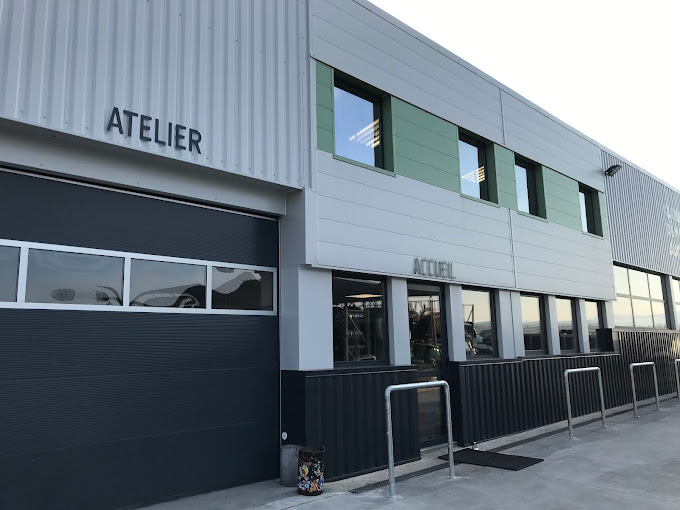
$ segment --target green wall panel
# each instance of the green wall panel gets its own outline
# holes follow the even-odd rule
[[[490,143],[487,153],[487,162],[490,171],[489,174],[494,177],[489,184],[494,184],[493,188],[490,192],[492,201],[496,202],[501,206],[517,210],[517,202],[514,163],[514,153],[508,149],[496,144]]]
[[[391,113],[394,154],[394,172],[400,175],[456,192],[460,192],[458,146],[458,127],[394,97],[391,101]]]
[[[317,131],[317,149],[332,153],[334,152],[334,117],[333,112],[334,108],[333,95],[333,69],[317,60],[316,65],[316,109]]]
[[[581,230],[581,217],[579,199],[579,186],[578,182],[555,171],[546,167],[542,167],[541,171],[542,175],[546,218],[548,221],[563,225],[577,230]]]

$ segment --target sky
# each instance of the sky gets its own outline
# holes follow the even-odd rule
[[[370,0],[374,4],[486,73],[563,121],[680,190],[680,161],[674,158],[680,146],[680,0],[572,0],[561,2],[545,0]]]

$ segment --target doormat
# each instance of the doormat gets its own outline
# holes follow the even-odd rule
[[[496,453],[491,451],[475,450],[468,448],[454,452],[454,464],[468,464],[498,468],[516,471],[523,469],[543,461],[544,459]],[[440,459],[448,461],[448,454],[437,457]]]

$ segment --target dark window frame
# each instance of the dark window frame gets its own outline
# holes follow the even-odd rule
[[[368,165],[384,170],[390,170],[386,164],[386,144],[385,142],[388,137],[385,131],[386,122],[384,105],[386,94],[373,87],[350,76],[336,70],[334,73],[333,88],[338,88],[346,92],[369,102],[373,103],[373,114],[378,120],[378,131],[380,135],[380,143],[374,149],[375,165]],[[337,134],[334,129],[333,138],[333,151],[335,155],[355,161],[353,159],[336,152],[335,147],[335,138]],[[335,115],[335,98],[333,98],[334,108],[334,117]],[[364,164],[358,160],[357,163]]]
[[[633,327],[627,326],[621,326],[622,329],[636,329],[650,331],[668,330],[670,325],[669,322],[669,314],[670,298],[667,290],[663,284],[663,275],[659,273],[644,270],[640,268],[615,264],[615,267],[625,268],[629,294],[616,293],[617,301],[619,297],[629,300],[631,304],[631,312],[633,320]],[[650,302],[650,309],[652,313],[652,321],[654,325],[650,327],[637,326],[636,322],[635,313],[633,305],[633,300],[645,301]],[[633,295],[630,280],[630,270],[641,272],[646,275],[647,287],[650,297]],[[662,299],[654,298],[651,297],[651,290],[649,286],[649,274],[662,277]],[[664,304],[664,321],[665,323],[663,327],[656,327],[653,308],[651,304],[655,302]]]
[[[522,168],[525,170],[527,178],[527,189],[529,208],[528,214],[539,217],[542,217],[539,205],[538,188],[539,188],[537,180],[538,178],[538,174],[536,168],[536,163],[532,162],[527,159],[517,155],[515,155],[515,160],[514,165]],[[520,211],[526,214],[528,212]]]
[[[494,334],[494,344],[496,354],[492,355],[487,355],[481,354],[472,356],[468,359],[496,359],[500,358],[500,352],[499,347],[497,313],[496,315],[497,294],[496,289],[481,287],[469,286],[462,286],[462,291],[466,290],[486,292],[490,293],[490,307],[491,321]],[[463,315],[463,321],[465,326],[465,318]],[[469,356],[466,350],[466,358]],[[464,302],[462,306],[465,306]]]
[[[590,341],[590,332],[587,313],[584,318],[586,323],[586,328],[588,332],[588,337],[587,339],[590,352],[594,353],[607,352],[604,348],[604,340],[603,336],[604,332],[604,304],[602,301],[589,299],[584,299],[585,303],[595,303],[597,308],[598,322],[596,332],[596,344],[595,348]],[[586,340],[584,339],[584,345]]]
[[[525,348],[525,357],[543,357],[549,354],[548,337],[547,332],[545,295],[530,293],[520,293],[520,296],[538,298],[539,304],[540,330],[543,349],[539,350],[526,350],[526,341],[524,342]],[[522,320],[523,334],[523,341],[524,339],[524,323]]]
[[[335,339],[332,337],[333,347],[333,362],[334,368],[376,366],[391,366],[390,359],[391,348],[390,344],[391,340],[389,334],[389,310],[387,292],[387,277],[379,275],[338,271],[333,271],[331,275],[331,293],[333,292],[332,287],[334,277],[362,280],[377,281],[382,282],[384,291],[382,308],[385,339],[383,349],[383,359],[349,361],[335,360]],[[333,297],[331,294],[331,301],[334,302]]]
[[[585,232],[596,235],[601,235],[598,230],[595,213],[595,191],[591,188],[580,183],[579,184],[579,195],[584,195],[584,206],[586,217],[586,226],[587,230]],[[583,214],[584,210],[580,208],[581,214]],[[581,208],[581,203],[579,198],[579,205]]]
[[[493,202],[492,198],[491,183],[493,178],[490,173],[489,165],[487,163],[487,148],[488,142],[472,134],[465,131],[459,130],[458,143],[462,142],[474,147],[477,148],[477,162],[478,168],[484,167],[485,177],[483,186],[479,182],[480,195],[479,199],[488,202]],[[461,182],[461,194],[468,197],[477,198],[462,192],[463,171],[460,171],[459,178]]]

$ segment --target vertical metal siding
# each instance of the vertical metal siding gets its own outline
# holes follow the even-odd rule
[[[510,434],[566,420],[566,408],[563,375],[565,369],[597,366],[601,367],[606,408],[611,408],[632,403],[632,395],[628,368],[629,362],[654,361],[657,367],[660,394],[668,394],[676,392],[673,360],[680,355],[680,334],[668,332],[618,332],[622,354],[605,354],[589,356],[556,357],[486,364],[451,364],[451,379],[456,439],[460,445]],[[599,400],[596,376],[575,377],[571,382],[573,412],[575,416],[599,412]],[[654,395],[652,370],[640,370],[636,374],[636,386],[640,400],[650,398]]]
[[[605,178],[605,187],[613,261],[680,277],[680,254],[677,248],[680,244],[680,237],[669,235],[675,225],[680,230],[680,223],[670,220],[666,215],[666,206],[680,213],[680,194],[652,177],[607,152],[602,151],[602,164],[605,169],[617,164],[621,165],[621,170],[611,178]]]
[[[0,0],[0,113],[2,117],[289,186],[301,188],[310,185],[309,147],[310,143],[309,88],[308,11],[305,0],[239,0],[219,1],[162,0],[101,2],[96,0]],[[149,115],[164,123],[173,122],[197,129],[203,134],[200,155],[105,131],[113,106]]]

